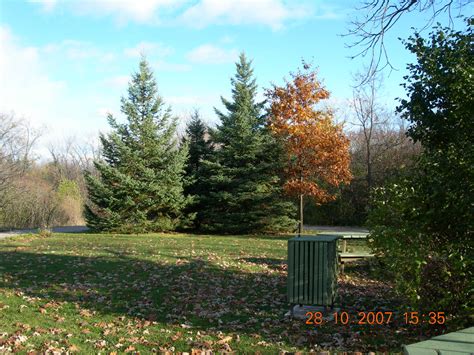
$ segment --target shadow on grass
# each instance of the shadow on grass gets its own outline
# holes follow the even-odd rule
[[[3,273],[0,283],[0,288],[18,290],[31,297],[39,297],[46,300],[64,301],[77,303],[80,307],[103,314],[124,315],[176,325],[189,322],[197,329],[215,328],[224,331],[235,331],[243,333],[258,333],[264,321],[283,327],[282,318],[288,307],[285,300],[285,275],[274,273],[248,273],[232,269],[227,269],[203,259],[179,258],[176,262],[168,264],[133,258],[125,253],[111,253],[110,257],[106,256],[95,257],[49,254],[40,254],[18,251],[0,251],[0,269]],[[281,333],[277,331],[274,336],[270,334],[264,337],[268,341],[276,341]]]
[[[387,282],[394,282],[394,276],[389,272],[387,267],[383,263],[382,261],[375,257],[373,258],[368,258],[363,260],[359,260],[345,263],[344,268],[346,274],[358,275],[358,276],[373,280]]]
[[[306,326],[303,321],[285,319],[284,315],[289,309],[285,296],[286,274],[282,269],[285,261],[271,258],[246,258],[241,260],[258,264],[269,265],[267,272],[251,273],[239,269],[224,267],[219,259],[210,261],[199,258],[181,257],[171,263],[158,262],[134,258],[128,254],[109,251],[111,256],[86,256],[32,253],[21,251],[5,251],[0,251],[0,269],[3,273],[0,283],[0,288],[20,291],[31,297],[39,297],[45,301],[73,302],[85,309],[115,316],[124,315],[178,326],[184,323],[191,323],[195,329],[211,332],[225,331],[256,336],[269,343],[283,342],[295,346],[311,346],[314,327]],[[386,295],[386,288],[353,283],[342,282],[339,293],[344,302],[344,310],[361,310],[379,306],[393,307]],[[325,342],[331,346],[341,345],[332,334],[344,334],[348,340],[352,331],[348,327],[330,325],[318,329],[317,342]]]
[[[287,262],[284,260],[273,258],[272,258],[250,257],[248,258],[244,258],[238,259],[243,261],[260,265],[264,265],[274,270],[279,270],[286,269]]]

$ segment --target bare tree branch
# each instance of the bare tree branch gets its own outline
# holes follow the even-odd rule
[[[388,110],[379,100],[383,86],[383,78],[380,73],[367,74],[363,72],[354,76],[354,81],[359,82],[364,77],[371,78],[363,85],[354,86],[353,97],[351,101],[352,114],[353,120],[352,125],[358,129],[350,134],[353,153],[353,168],[359,171],[365,182],[367,193],[375,186],[386,179],[390,172],[396,170],[396,166],[405,164],[407,156],[413,155],[416,150],[410,140],[406,135],[401,118]]]
[[[432,25],[436,18],[443,13],[447,13],[449,20],[449,26],[453,27],[453,10],[458,12],[458,16],[462,15],[461,9],[473,3],[473,0],[365,0],[357,10],[358,14],[362,13],[362,17],[356,17],[351,23],[351,27],[345,35],[353,38],[353,42],[345,45],[350,48],[358,48],[358,51],[350,58],[370,56],[369,69],[366,76],[361,78],[359,85],[367,84],[371,77],[385,68],[395,69],[390,59],[389,52],[386,47],[385,42],[385,36],[405,14],[416,11],[420,13],[431,11],[431,15],[420,31]]]
[[[27,121],[18,119],[12,114],[0,113],[0,196],[0,206],[5,203],[4,192],[11,187],[12,180],[23,174],[31,162],[31,150],[40,135],[39,132],[31,128]]]

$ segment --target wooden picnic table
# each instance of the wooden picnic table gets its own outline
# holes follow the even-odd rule
[[[404,354],[411,355],[425,355],[448,354],[474,354],[474,327],[470,327],[465,329],[435,337],[428,340],[409,345],[405,345],[403,348]]]
[[[324,235],[333,235],[338,236],[342,239],[366,239],[369,233],[367,232],[346,231],[323,231],[317,234]]]
[[[338,236],[339,239],[342,239],[342,248],[341,252],[342,254],[346,253],[347,249],[347,240],[356,239],[366,239],[369,233],[361,232],[353,232],[347,231],[349,232],[323,232],[318,234],[321,235],[329,235]],[[362,254],[365,255],[370,255],[368,254]]]
[[[336,236],[342,240],[342,244],[341,251],[338,256],[339,263],[341,264],[341,272],[344,273],[344,266],[345,262],[353,260],[357,260],[372,257],[375,255],[368,253],[347,253],[347,240],[359,240],[366,239],[369,233],[363,232],[347,231],[341,232],[331,231],[325,232],[318,233],[318,235],[327,235]]]

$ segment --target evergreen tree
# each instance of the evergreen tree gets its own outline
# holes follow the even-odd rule
[[[189,158],[188,158],[185,171],[186,171],[187,185],[185,188],[185,194],[195,197],[193,203],[188,206],[187,213],[195,215],[194,222],[195,227],[199,229],[201,217],[201,212],[203,209],[200,198],[205,192],[206,187],[203,182],[202,177],[202,161],[210,158],[213,151],[213,147],[208,136],[208,128],[201,118],[197,109],[191,114],[191,119],[186,128],[186,134],[183,139],[182,143],[187,145],[189,150]]]
[[[128,97],[121,100],[121,111],[126,117],[126,123],[120,123],[109,113],[108,121],[112,129],[111,133],[100,136],[103,159],[94,163],[99,175],[86,174],[86,180],[89,193],[89,201],[85,207],[86,224],[94,230],[103,231],[134,232],[145,232],[171,230],[185,222],[183,210],[191,200],[183,195],[183,175],[188,152],[186,146],[178,148],[176,137],[176,119],[171,116],[170,108],[165,108],[163,100],[157,92],[157,85],[147,61],[142,57],[138,72],[133,74],[128,90]]]
[[[232,81],[232,101],[222,98],[222,102],[227,110],[227,113],[215,110],[221,122],[212,133],[212,138],[216,148],[215,152],[209,160],[203,162],[201,177],[206,186],[206,194],[200,197],[203,208],[202,215],[202,227],[208,231],[232,233],[247,233],[286,230],[295,224],[289,216],[295,212],[293,204],[283,199],[282,182],[278,174],[282,167],[282,152],[280,146],[267,129],[262,111],[264,103],[255,102],[257,87],[250,61],[242,53],[236,65],[238,71]]]
[[[183,143],[188,144],[189,156],[186,166],[186,172],[187,176],[195,178],[197,176],[202,164],[202,161],[208,159],[212,153],[212,144],[206,135],[208,134],[208,127],[201,118],[198,110],[195,110],[191,115],[191,119],[186,128],[186,134],[183,140]]]

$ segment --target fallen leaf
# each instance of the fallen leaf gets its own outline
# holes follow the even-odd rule
[[[182,333],[181,332],[177,332],[176,334],[171,337],[171,338],[173,341],[177,341],[178,339],[182,337]]]
[[[231,336],[227,336],[225,337],[217,342],[217,343],[223,345],[221,344],[225,344],[231,341],[232,341],[233,337]]]
[[[75,345],[71,345],[70,347],[69,345],[68,351],[71,352],[79,352],[79,348]]]
[[[131,346],[127,347],[124,351],[126,353],[132,352],[136,350],[135,347]]]

